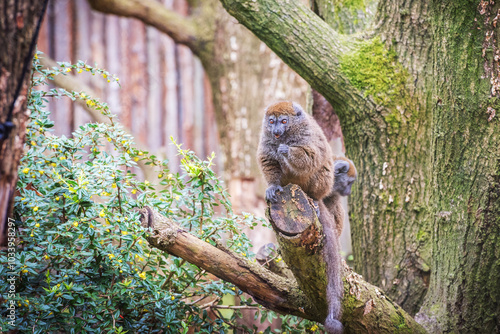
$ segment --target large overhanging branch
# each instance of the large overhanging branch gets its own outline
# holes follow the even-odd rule
[[[280,276],[255,263],[229,250],[219,242],[214,246],[195,237],[183,229],[175,222],[147,208],[141,210],[143,227],[153,229],[148,241],[152,246],[181,258],[204,269],[223,280],[233,283],[243,291],[249,294],[259,303],[267,308],[281,313],[297,315],[307,319],[322,322],[326,314],[325,285],[325,265],[322,259],[322,228],[306,195],[296,186],[289,185],[285,188],[280,201],[269,208],[268,216],[277,235],[283,257],[294,274],[296,280]],[[343,314],[342,320],[347,333],[425,333],[424,329],[400,307],[387,298],[381,290],[368,283],[346,266],[343,271],[344,285]]]
[[[99,97],[89,86],[85,84],[80,80],[78,80],[75,76],[70,74],[64,75],[60,74],[53,77],[53,81],[56,86],[62,88],[67,91],[83,92],[95,98]],[[111,123],[110,119],[95,109],[88,106],[85,100],[77,99],[76,102],[84,109],[94,122],[109,124]],[[40,64],[45,68],[49,69],[56,68],[60,68],[56,61],[46,56],[42,56],[44,57],[40,57]]]
[[[361,100],[361,95],[358,89],[352,86],[346,76],[340,71],[339,58],[353,46],[353,37],[339,34],[299,0],[280,1],[274,0],[220,0],[228,12],[266,44],[286,63],[301,76],[315,89],[328,99],[332,104],[343,105],[345,101]]]
[[[53,77],[54,84],[58,87],[65,89],[67,91],[83,92],[96,99],[98,96],[91,88],[73,75],[71,74],[67,74],[65,75],[57,75]],[[111,123],[110,119],[97,110],[91,107],[82,99],[77,99],[76,102],[84,109],[94,122],[107,124]],[[137,164],[144,174],[146,179],[153,179],[157,174],[152,165],[146,165],[146,163],[142,161],[138,161]],[[59,68],[59,65],[54,60],[49,57],[43,56],[45,57],[40,57],[40,62],[42,66],[49,69],[54,68]],[[135,139],[137,148],[142,151],[147,151],[146,146]],[[125,128],[123,129],[127,134],[132,135],[129,129]]]
[[[357,88],[351,85],[346,76],[340,71],[339,60],[341,55],[353,48],[353,37],[339,34],[299,0],[282,1],[270,0],[219,0],[227,11],[265,43],[286,63],[335,106],[342,106],[348,101],[358,101],[358,105],[369,103]],[[215,20],[213,16],[217,14],[213,0],[197,1],[196,14],[185,17],[171,10],[154,0],[88,0],[93,9],[105,13],[134,18],[165,33],[178,43],[188,46],[194,54],[200,57],[206,69],[214,64],[209,51],[213,46],[214,26],[207,23]]]
[[[88,0],[93,9],[108,14],[114,14],[119,16],[135,18],[141,20],[146,24],[152,26],[165,33],[169,36],[177,43],[185,45],[192,49],[195,48],[197,40],[196,30],[196,26],[193,21],[189,18],[184,17],[174,11],[168,9],[158,1],[152,0]]]
[[[212,57],[212,53],[214,45],[215,31],[215,24],[217,12],[218,0],[188,1],[192,14],[185,16],[173,10],[168,9],[165,5],[155,0],[87,0],[93,9],[103,13],[132,18],[136,19],[147,25],[155,28],[172,38],[175,43],[187,46],[195,56],[199,57],[203,65],[208,72],[207,67],[215,66]]]

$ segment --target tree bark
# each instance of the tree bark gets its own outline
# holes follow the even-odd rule
[[[141,210],[141,223],[143,227],[152,229],[152,233],[148,240],[152,246],[184,259],[189,262],[199,266],[218,277],[234,284],[243,291],[251,295],[257,302],[270,309],[282,313],[295,315],[322,323],[326,315],[326,302],[325,298],[326,282],[325,264],[322,258],[323,240],[322,227],[307,196],[296,185],[290,185],[285,188],[280,201],[268,208],[268,216],[278,237],[283,258],[295,275],[295,279],[286,278],[273,273],[258,264],[230,251],[219,242],[214,240],[215,246],[198,239],[182,229],[174,222],[147,208]],[[425,333],[422,327],[377,288],[362,280],[361,277],[345,266],[343,274],[344,280],[343,321],[346,333]]]
[[[500,65],[499,30],[497,23],[500,16],[500,2],[476,1],[459,4],[452,1],[444,1],[430,6],[433,40],[432,49],[433,85],[427,86],[432,96],[432,121],[434,125],[433,168],[431,178],[434,218],[430,226],[433,256],[431,262],[433,273],[430,279],[429,289],[418,318],[429,330],[438,332],[487,333],[500,332],[500,264],[499,260],[500,235],[500,123],[494,112],[499,109]],[[433,306],[439,301],[440,308]]]
[[[4,127],[6,122],[12,122],[13,128],[7,133],[3,132],[3,137],[0,141],[0,246],[6,245],[7,237],[7,223],[11,213],[14,196],[14,191],[18,175],[17,170],[22,153],[29,113],[27,109],[28,92],[33,54],[37,36],[37,26],[43,17],[46,1],[19,1],[9,0],[0,2],[0,44],[4,48],[0,54],[0,122]]]

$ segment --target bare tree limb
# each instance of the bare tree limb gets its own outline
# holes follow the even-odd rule
[[[53,80],[55,85],[68,91],[84,92],[89,95],[93,97],[98,97],[98,94],[94,92],[91,88],[80,80],[78,80],[75,76],[71,74],[65,75],[58,75],[54,76]],[[85,110],[92,119],[94,121],[100,123],[109,124],[111,123],[109,118],[105,116],[100,112],[88,106],[84,100],[78,99],[75,102],[85,109]],[[42,56],[44,57],[40,57],[40,64],[44,67],[49,69],[54,68],[59,68],[57,62],[46,56]]]
[[[219,243],[214,246],[195,237],[184,230],[176,223],[148,208],[141,209],[141,226],[152,229],[152,235],[148,240],[151,245],[196,265],[224,280],[233,283],[243,291],[249,294],[259,303],[269,309],[286,314],[291,314],[319,322],[323,321],[326,315],[325,288],[326,284],[325,267],[321,254],[322,244],[322,228],[306,195],[296,186],[288,185],[282,194],[282,200],[269,208],[269,217],[278,238],[283,256],[294,273],[296,280],[279,276],[251,261],[229,250]],[[425,333],[422,327],[402,309],[386,297],[382,291],[366,282],[349,268],[345,266],[343,274],[344,279],[343,320],[347,333]]]
[[[229,250],[219,243],[215,246],[199,239],[183,229],[175,222],[160,215],[149,208],[141,209],[143,227],[149,227],[153,228],[153,234],[148,240],[152,246],[184,259],[206,270],[212,274],[239,287],[243,291],[251,295],[261,304],[273,310],[283,313],[292,314],[311,319],[310,315],[303,309],[308,306],[304,303],[306,298],[298,288],[295,282],[275,274],[256,263],[249,260]]]
[[[84,92],[90,96],[94,97],[98,97],[98,94],[96,93],[88,86],[71,74],[65,75],[57,75],[53,77],[55,85],[68,91]],[[77,98],[76,103],[83,107],[94,122],[107,124],[111,123],[109,118],[105,116],[100,112],[88,106],[84,100],[78,99]],[[156,174],[152,165],[146,165],[144,161],[139,160],[137,163],[139,167],[142,171],[146,179],[153,179]],[[59,67],[57,63],[52,59],[48,57],[40,57],[40,63],[47,68]],[[148,151],[145,145],[139,142],[134,137],[136,149],[137,148],[142,151]],[[124,127],[124,131],[128,134],[133,137],[129,129]]]
[[[168,9],[158,1],[150,0],[87,0],[93,9],[104,13],[113,14],[120,16],[136,18],[148,25],[152,26],[165,33],[173,39],[177,43],[185,45],[192,49],[196,49],[197,39],[196,25],[192,19],[188,17],[184,17],[174,11]]]

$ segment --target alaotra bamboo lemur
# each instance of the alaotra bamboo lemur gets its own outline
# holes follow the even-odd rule
[[[338,237],[342,234],[345,213],[340,200],[340,197],[349,196],[351,192],[352,183],[357,179],[357,171],[352,161],[344,157],[337,156],[339,157],[334,157],[334,184],[331,193],[322,200],[330,213],[334,218]]]
[[[341,334],[343,327],[339,320],[341,315],[341,301],[343,294],[343,286],[341,278],[341,262],[338,244],[338,236],[334,227],[333,218],[322,201],[332,190],[334,182],[334,165],[332,152],[323,131],[312,117],[304,112],[299,104],[292,102],[280,102],[270,106],[266,109],[258,151],[258,161],[265,178],[269,186],[266,192],[266,199],[273,202],[277,201],[276,192],[282,191],[284,186],[290,183],[297,184],[310,197],[319,204],[319,219],[322,224],[325,236],[324,254],[327,270],[327,284],[326,293],[328,305],[328,314],[324,322],[325,327],[330,334]]]

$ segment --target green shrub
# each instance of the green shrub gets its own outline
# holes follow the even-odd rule
[[[21,161],[15,206],[16,239],[18,243],[15,252],[16,296],[3,300],[0,324],[2,328],[16,328],[22,332],[39,333],[184,333],[194,325],[199,333],[225,332],[236,325],[237,310],[223,315],[216,309],[216,320],[208,318],[207,309],[201,309],[193,303],[204,297],[216,298],[214,305],[221,304],[223,296],[232,296],[241,294],[232,284],[210,278],[200,268],[148,246],[145,237],[148,231],[140,227],[138,208],[148,205],[210,243],[223,239],[231,250],[251,256],[249,240],[241,229],[257,225],[257,219],[247,214],[242,217],[234,215],[226,192],[211,168],[213,155],[204,161],[174,142],[181,157],[182,173],[171,173],[167,161],[159,161],[155,156],[135,148],[132,139],[109,112],[107,105],[81,92],[71,92],[60,89],[40,89],[57,75],[85,71],[100,75],[109,82],[118,82],[117,78],[105,71],[91,67],[82,62],[76,64],[60,63],[58,68],[43,70],[35,56],[33,82],[29,102],[31,121],[27,130],[25,153]],[[73,100],[79,99],[109,118],[110,124],[91,123],[80,126],[69,138],[51,134],[53,123],[46,108],[46,98],[68,97]],[[288,317],[282,329],[300,333],[308,322]],[[156,170],[157,179],[140,181],[136,175],[139,165]],[[10,270],[6,253],[0,253],[0,275],[5,278]],[[13,300],[15,305],[16,320],[10,323],[7,306]],[[0,283],[1,291],[8,291],[9,283],[4,279]],[[263,310],[264,318],[275,319],[275,313]],[[253,302],[242,298],[243,305]]]

